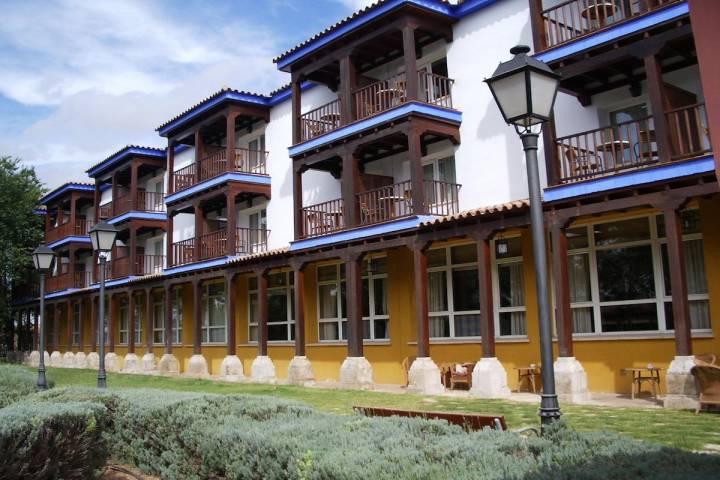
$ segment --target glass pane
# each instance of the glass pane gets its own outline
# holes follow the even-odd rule
[[[443,182],[454,183],[456,182],[455,165],[455,161],[454,157],[449,157],[438,160],[438,180]]]
[[[250,326],[249,329],[249,340],[253,342],[259,341],[258,340],[258,327],[256,326]]]
[[[319,304],[320,318],[338,318],[337,297],[337,286],[333,284],[331,285],[319,285]]]
[[[498,265],[498,274],[500,301],[500,307],[517,307],[524,306],[524,289],[523,266],[522,262],[510,264]]]
[[[372,338],[371,337],[371,321],[369,320],[363,320],[363,339],[367,340]]]
[[[362,268],[363,276],[368,275],[368,268],[371,267],[373,275],[385,274],[388,270],[387,262],[387,257],[374,257],[363,263]]]
[[[587,254],[568,255],[568,271],[570,291],[570,299],[573,303],[578,302],[591,301],[590,271],[589,270],[589,259]]]
[[[288,331],[287,324],[277,324],[275,325],[268,325],[268,341],[288,341]]]
[[[369,298],[369,281],[365,278],[362,283],[363,298],[362,307],[362,313],[363,317],[370,317]]]
[[[388,315],[387,302],[387,278],[378,278],[374,280],[374,315]]]
[[[446,271],[428,272],[428,306],[429,312],[440,312],[447,311],[447,296]]]
[[[449,317],[445,315],[442,316],[433,316],[429,317],[429,333],[430,337],[437,338],[450,338],[450,330]]]
[[[282,290],[268,293],[268,322],[287,322],[287,296],[285,291],[283,288]]]
[[[474,268],[472,269],[454,269],[452,272],[452,283],[453,293],[454,311],[462,311],[479,310],[479,285],[478,270]]]
[[[433,249],[427,251],[427,261],[428,267],[438,267],[446,265],[446,250],[443,248],[439,249]]]
[[[692,329],[711,329],[709,306],[708,300],[693,300],[689,302],[690,317]],[[674,330],[674,317],[671,301],[666,301],[664,304],[666,323],[666,330]]]
[[[219,343],[223,343],[226,341],[225,334],[225,329],[214,328],[210,330],[210,342]]]
[[[453,264],[477,263],[477,248],[476,244],[470,244],[468,245],[457,246],[451,248],[451,260]]]
[[[593,308],[591,307],[572,308],[573,333],[594,333]]]
[[[347,321],[342,321],[340,322],[341,326],[341,339],[347,339]]]
[[[467,314],[465,315],[455,315],[454,319],[455,337],[459,337],[480,336],[480,314]]]
[[[209,326],[224,326],[226,320],[225,311],[225,302],[224,298],[213,297],[215,298],[210,299],[209,312]]]
[[[326,265],[318,267],[317,272],[318,280],[319,282],[337,280],[337,265]]]
[[[517,257],[522,256],[522,242],[520,237],[512,237],[514,238],[499,239],[495,241],[495,246],[496,258],[500,259],[505,258]]]
[[[389,323],[387,319],[379,319],[374,321],[374,339],[389,339],[389,334],[388,325]]]
[[[658,325],[656,303],[646,303],[648,304],[624,305],[601,306],[601,319],[603,332],[636,331],[658,330]]]
[[[268,288],[280,287],[285,286],[286,282],[286,276],[285,272],[279,272],[281,273],[276,273],[268,275]]]
[[[525,316],[525,312],[502,312],[499,314],[500,324],[500,336],[515,335],[526,335]]]
[[[595,242],[597,246],[613,245],[619,243],[646,240],[650,239],[649,222],[649,218],[641,218],[631,219],[608,223],[603,223],[594,225]]]
[[[257,293],[250,293],[249,296],[249,323],[257,324],[259,320],[258,297]]]
[[[589,243],[588,234],[588,230],[586,226],[580,227],[567,229],[566,235],[568,244],[568,249],[570,250],[588,247]]]
[[[639,299],[647,299],[655,297],[651,246],[629,247],[597,251],[597,263],[600,299],[602,301],[615,301]]]
[[[338,332],[339,334],[338,326],[338,322],[321,322],[319,325],[319,336],[320,340],[339,340]]]

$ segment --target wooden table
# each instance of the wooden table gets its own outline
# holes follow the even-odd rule
[[[605,153],[609,155],[612,159],[614,165],[610,168],[607,161],[603,162],[605,165],[606,169],[609,169],[616,168],[619,164],[615,154],[620,153],[620,160],[623,160],[624,155],[621,154],[626,150],[628,150],[632,147],[630,141],[626,140],[612,140],[614,141],[609,141],[597,146],[597,150]]]
[[[529,386],[531,389],[532,393],[537,393],[535,377],[541,373],[541,369],[539,365],[532,366],[523,366],[514,368],[518,374],[518,392],[521,392],[522,380],[527,378]]]
[[[591,3],[581,12],[581,16],[587,20],[591,25],[602,26],[606,24],[608,18],[613,17],[616,12],[616,5],[611,1],[596,1],[595,3]]]
[[[406,201],[406,197],[397,195],[390,195],[388,196],[384,196],[377,199],[383,204],[383,209],[387,214],[388,217],[392,216],[393,218],[396,217],[401,216],[409,212],[404,212],[400,205]]]
[[[341,115],[338,113],[327,113],[320,116],[321,120],[327,123],[330,129],[334,129],[338,127],[340,123]]]
[[[637,393],[639,396],[641,389],[643,381],[650,383],[653,393],[653,397],[657,399],[660,388],[660,371],[663,369],[656,367],[631,367],[622,369],[622,373],[631,373],[633,377],[631,387],[631,399],[635,399],[635,390],[637,387]]]

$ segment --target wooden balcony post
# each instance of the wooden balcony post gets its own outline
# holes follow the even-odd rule
[[[203,283],[200,279],[193,282],[194,300],[194,320],[193,324],[194,328],[193,332],[193,354],[197,355],[201,355],[202,336],[203,314],[204,314],[203,303]]]
[[[226,295],[227,339],[227,355],[232,356],[236,355],[236,347],[237,343],[236,338],[236,325],[237,321],[236,316],[237,292],[237,276],[232,272],[228,272],[226,275]]]
[[[100,203],[101,199],[100,184],[100,180],[96,179],[95,183],[94,196],[93,204],[94,212],[94,223],[98,224],[100,217]],[[49,215],[46,217],[49,218]]]
[[[552,263],[554,285],[556,329],[558,341],[559,357],[574,357],[572,333],[572,316],[568,266],[568,250],[566,225],[568,220],[553,215],[551,223]]]
[[[138,273],[137,260],[137,228],[131,219],[129,229],[129,239],[130,243],[129,248],[128,275],[134,275]]]
[[[238,114],[235,111],[231,110],[226,114],[226,171],[231,172],[236,170],[235,159],[236,138],[235,137],[235,125]]]
[[[71,192],[70,197],[70,217],[69,224],[71,228],[70,235],[74,235],[77,215],[76,208],[76,203],[78,199],[78,196],[76,192]]]
[[[196,171],[195,173],[196,177],[195,179],[196,183],[200,183],[202,178],[201,172],[202,168],[203,150],[204,150],[203,139],[200,129],[199,129],[194,133],[195,145],[195,159]]]
[[[543,11],[543,0],[530,0],[529,5],[530,20],[534,47],[534,51],[537,52],[547,49],[547,45],[544,18],[542,13]]]
[[[294,225],[294,238],[297,240],[304,236],[302,208],[303,199],[302,176],[304,170],[300,167],[293,165],[293,203]]]
[[[415,32],[416,26],[412,24],[407,24],[402,27],[402,31],[405,71],[406,91],[407,101],[418,100],[418,83],[417,60],[417,56],[415,38]]]
[[[295,356],[306,357],[305,322],[305,290],[304,286],[305,272],[305,268],[306,264],[302,263],[297,263],[293,265],[294,284],[295,329]]]
[[[355,68],[354,59],[348,54],[340,59],[340,79],[341,121],[342,124],[348,124],[355,120],[356,116],[354,110],[355,103],[353,97],[353,93],[356,87],[357,76]]]
[[[544,153],[545,158],[547,179],[548,185],[559,185],[561,176],[556,140],[557,136],[554,119],[554,115],[543,125],[542,134]]]
[[[227,222],[226,245],[227,255],[235,255],[238,253],[237,224],[237,211],[236,198],[234,192],[230,189],[226,194],[227,216]]]
[[[139,163],[137,159],[133,159],[131,165],[130,195],[130,204],[127,209],[128,210],[138,211],[141,210],[145,210],[145,206],[140,205],[138,199],[138,177]]]
[[[661,206],[664,215],[667,245],[668,260],[672,298],[672,308],[677,356],[689,356],[693,354],[691,339],[691,325],[685,269],[684,251],[682,235],[682,221],[678,206],[671,203]]]
[[[364,253],[349,252],[345,259],[345,267],[347,290],[346,301],[348,357],[364,357],[363,340],[363,317],[362,306],[363,293],[362,264],[364,257]]]
[[[415,313],[417,337],[417,358],[423,358],[430,357],[429,334],[428,302],[427,293],[427,257],[426,252],[428,244],[424,242],[416,242],[411,245],[413,260]]]
[[[173,294],[172,285],[166,284],[164,288],[165,316],[164,322],[165,330],[165,346],[164,350],[165,354],[172,354],[173,338]]]
[[[357,226],[359,223],[359,206],[357,198],[360,189],[359,162],[353,151],[349,149],[345,149],[342,155],[342,171],[341,186],[344,208],[342,213],[345,227],[350,228]]]
[[[144,291],[145,299],[145,326],[146,336],[145,340],[146,348],[146,353],[153,353],[154,337],[153,298],[152,289],[147,287]]]
[[[292,120],[292,138],[293,144],[297,144],[301,142],[301,128],[300,124],[301,106],[301,78],[293,73],[291,85],[292,95],[291,112]]]
[[[166,241],[166,262],[167,268],[171,268],[174,263],[173,234],[174,213],[174,209],[168,208],[167,213]]]
[[[662,162],[669,162],[672,156],[672,145],[669,130],[665,113],[665,108],[664,87],[660,62],[655,53],[644,57],[645,70],[647,78],[648,93],[652,110],[659,161]]]
[[[258,356],[267,356],[268,328],[268,269],[264,268],[258,268],[253,271],[257,277],[258,293]]]
[[[482,354],[484,358],[495,358],[495,331],[493,298],[492,277],[492,266],[491,243],[494,232],[482,229],[472,233],[472,236],[476,243],[478,262],[478,275],[480,318],[480,328],[482,343]]]
[[[111,217],[115,215],[115,213],[117,206],[117,191],[118,183],[117,178],[118,172],[113,172],[111,179],[111,196],[110,211],[111,209],[110,215]]]
[[[69,250],[69,263],[68,267],[69,283],[68,288],[74,288],[75,279],[76,263],[75,265],[77,254],[77,250],[75,246],[71,246]]]
[[[116,335],[117,319],[117,295],[109,295],[108,309],[108,317],[109,319],[107,329],[108,327],[108,352],[113,353],[115,352]],[[105,332],[101,332],[102,335]]]
[[[84,321],[83,317],[84,311],[83,305],[84,303],[84,299],[80,299],[78,302],[79,327],[78,351],[80,352],[84,351],[84,342],[85,338],[84,333]]]
[[[168,195],[174,193],[174,156],[175,152],[173,139],[169,138],[168,141],[168,146],[166,151],[167,159],[167,183],[166,192],[168,192]]]
[[[90,297],[91,328],[91,352],[97,352],[98,333],[98,329],[97,325],[98,315],[96,297]]]
[[[73,322],[74,318],[73,311],[73,303],[70,299],[66,302],[67,320],[66,326],[67,348],[66,352],[71,352],[73,343],[72,341],[73,333]]]
[[[418,130],[411,121],[410,129],[407,132],[408,150],[408,154],[410,166],[410,175],[412,194],[412,204],[413,214],[418,215],[426,214],[427,209],[424,192],[424,178],[422,162],[421,136]]]
[[[136,302],[135,295],[133,291],[128,291],[128,315],[129,319],[128,344],[128,353],[133,354],[135,353],[135,342],[136,320],[137,322],[135,309],[136,307]]]
[[[195,250],[194,261],[199,261],[202,257],[202,242],[201,238],[204,232],[204,211],[203,211],[199,201],[196,200],[193,204],[194,209],[195,223],[194,222],[195,230],[194,234],[195,240]]]

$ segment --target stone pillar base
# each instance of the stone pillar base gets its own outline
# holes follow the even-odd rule
[[[675,356],[668,368],[666,376],[667,393],[664,398],[664,407],[674,409],[695,409],[699,406],[697,389],[694,377],[689,371],[694,365],[694,356]]]
[[[372,367],[365,357],[346,357],[340,369],[340,382],[343,387],[350,388],[371,389],[373,385],[373,372]]]
[[[87,368],[93,369],[97,370],[99,367],[99,354],[96,352],[90,352],[87,356],[86,360],[87,362]]]
[[[470,391],[470,395],[474,397],[491,399],[508,398],[510,395],[510,390],[507,381],[507,374],[505,369],[496,357],[482,357],[476,364],[473,370],[472,377],[472,385]]]
[[[310,361],[306,356],[294,356],[288,367],[288,382],[292,384],[302,385],[314,383],[315,378]]]
[[[408,392],[419,393],[429,395],[437,395],[443,393],[445,389],[441,381],[441,374],[439,368],[430,357],[418,357],[413,362],[408,373]]]
[[[121,362],[121,358],[117,354],[113,352],[105,353],[105,368],[106,372],[119,372],[122,367]]]
[[[251,368],[251,381],[259,383],[274,383],[277,381],[275,367],[269,356],[257,356],[253,361]]]
[[[49,352],[45,351],[44,354],[44,363],[46,367],[50,366],[50,356]]]
[[[557,395],[560,402],[575,403],[579,403],[586,402],[589,398],[589,394],[587,384],[587,375],[579,361],[574,357],[558,357],[554,363],[554,368],[556,388]]]
[[[153,353],[148,352],[143,355],[141,362],[141,371],[146,373],[151,372],[155,372],[157,369],[157,359]]]
[[[73,352],[68,351],[63,354],[62,361],[62,367],[65,368],[75,368],[75,356]]]
[[[53,351],[50,355],[49,361],[50,362],[45,365],[55,368],[62,367],[63,365],[62,358],[62,354],[58,351]]]
[[[125,355],[124,359],[122,373],[130,373],[134,374],[142,372],[141,367],[140,360],[135,353],[129,353]]]
[[[244,379],[243,364],[237,355],[227,355],[223,360],[220,367],[220,376],[223,380],[230,381],[236,381]]]
[[[189,360],[188,368],[184,375],[198,378],[202,378],[209,377],[209,373],[207,361],[202,354],[193,354]]]
[[[30,354],[27,364],[32,367],[38,367],[39,363],[40,355],[39,351],[38,351],[33,350]]]
[[[158,373],[164,375],[173,376],[179,374],[179,363],[176,357],[172,354],[165,353],[162,356],[158,364]]]
[[[87,357],[85,353],[81,351],[75,354],[75,367],[77,368],[84,369],[88,368],[87,361]]]

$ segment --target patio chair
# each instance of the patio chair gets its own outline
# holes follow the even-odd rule
[[[716,360],[716,356],[714,354],[708,353],[707,354],[695,355],[695,364],[698,365],[704,365],[708,364],[711,365],[715,365]]]
[[[698,414],[702,406],[716,405],[720,405],[720,366],[707,364],[705,365],[697,365],[691,368],[691,372],[695,378],[698,387],[699,395],[699,403],[695,413]]]
[[[564,155],[569,167],[570,176],[574,178],[578,177],[581,178],[593,175],[594,173],[600,169],[601,163],[600,159],[596,153],[591,151],[574,147],[566,147],[564,151]]]
[[[409,357],[405,357],[402,361],[402,365],[404,377],[404,385],[407,386],[409,385],[409,371],[412,364],[415,361],[416,357],[412,356],[407,356]]]
[[[450,389],[456,389],[456,387],[461,386],[469,390],[472,385],[472,374],[475,364],[473,363],[465,363],[461,365],[459,364],[452,369],[450,377]]]

